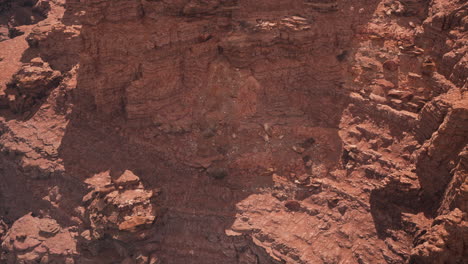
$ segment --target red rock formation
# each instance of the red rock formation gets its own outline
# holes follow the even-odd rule
[[[468,130],[467,5],[463,1],[447,0],[420,1],[416,0],[350,1],[307,0],[182,0],[170,1],[144,0],[30,1],[0,0],[0,178],[0,263],[246,263],[463,263],[467,257],[467,176]]]
[[[58,223],[54,220],[49,218],[44,218],[40,219],[29,214],[17,220],[8,232],[2,244],[2,250],[7,253],[2,255],[2,259],[8,263],[49,263],[53,262],[66,263],[73,263],[73,257],[76,257],[76,234],[69,229],[62,229]]]

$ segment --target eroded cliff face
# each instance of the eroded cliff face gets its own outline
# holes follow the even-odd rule
[[[0,26],[9,32],[0,36],[0,99],[1,113],[0,230],[2,263],[343,263],[463,263],[467,257],[467,162],[468,156],[467,41],[468,11],[465,1],[369,0],[338,1],[318,0],[267,1],[263,0],[160,0],[0,1]]]

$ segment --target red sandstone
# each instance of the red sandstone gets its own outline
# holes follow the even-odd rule
[[[259,264],[279,263],[456,264],[468,261],[468,177],[468,6],[466,1],[448,0],[348,0],[83,0],[0,0],[0,263],[58,263],[193,264],[226,263]]]

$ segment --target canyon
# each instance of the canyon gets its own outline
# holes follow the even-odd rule
[[[23,0],[0,0],[0,264],[54,263],[193,264],[227,263],[258,264],[299,263],[358,264],[460,264],[468,261],[468,2],[459,0]]]

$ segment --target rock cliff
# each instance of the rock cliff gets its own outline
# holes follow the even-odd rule
[[[468,142],[468,3],[457,0],[288,0],[0,0],[0,246],[0,263],[147,263],[235,263],[252,264],[287,263],[409,263],[464,263],[468,258],[467,190]]]

